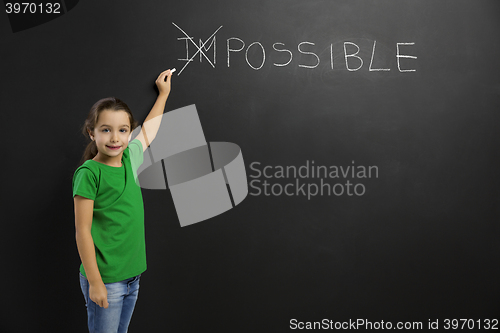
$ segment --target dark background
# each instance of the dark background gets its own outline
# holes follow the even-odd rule
[[[374,321],[423,321],[449,318],[494,319],[500,312],[499,178],[500,76],[500,1],[108,1],[86,0],[50,22],[14,33],[5,14],[0,14],[0,107],[3,117],[5,150],[2,165],[2,293],[4,308],[0,322],[1,332],[86,332],[86,311],[78,280],[79,259],[74,236],[74,217],[71,180],[87,142],[80,129],[92,104],[102,97],[115,96],[124,100],[142,124],[158,94],[154,83],[161,70],[183,67],[186,51],[182,33],[171,22],[176,23],[198,42],[223,26],[216,36],[217,55],[215,69],[198,56],[182,73],[175,73],[166,111],[196,103],[207,141],[230,141],[239,145],[250,177],[250,164],[300,166],[313,159],[316,165],[376,165],[380,177],[363,180],[367,192],[362,196],[257,196],[249,195],[239,206],[217,217],[181,229],[169,191],[143,190],[149,268],[142,276],[139,298],[129,332],[287,332],[292,318],[302,321],[365,319]],[[266,49],[266,64],[258,71],[245,62],[245,51],[232,54],[227,68],[226,40],[234,36],[248,44],[259,41]],[[360,71],[347,72],[342,51],[344,41],[359,44],[364,64]],[[402,67],[418,70],[400,74],[396,61],[397,42],[414,42],[400,53],[419,57],[401,60]],[[302,49],[319,55],[321,62],[316,69],[301,68],[298,64],[315,65],[315,57],[298,52],[297,45],[305,41],[316,43]],[[272,50],[277,41],[293,52],[293,61],[283,68],[272,65],[288,61],[287,55]],[[390,68],[391,72],[369,72],[373,40],[377,41],[373,68]],[[248,56],[254,67],[261,63],[260,49],[251,47]],[[330,45],[333,45],[335,68],[330,68]]]

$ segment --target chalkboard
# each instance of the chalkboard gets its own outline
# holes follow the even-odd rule
[[[77,277],[80,260],[76,247],[71,181],[88,140],[80,131],[91,106],[102,97],[117,96],[127,104],[142,124],[158,95],[154,82],[161,71],[176,67],[165,112],[195,104],[206,142],[232,142],[240,148],[246,173],[249,194],[229,211],[181,228],[170,190],[143,189],[148,268],[141,278],[140,296],[130,325],[130,332],[286,332],[296,329],[391,329],[499,328],[500,234],[499,120],[500,116],[500,1],[357,1],[101,1],[64,1],[60,16],[29,27],[10,14],[0,14],[1,108],[4,118],[6,144],[3,165],[3,292],[8,311],[0,323],[1,332],[87,332],[85,307]]]

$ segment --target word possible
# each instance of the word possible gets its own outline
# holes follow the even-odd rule
[[[186,58],[179,60],[187,62],[179,72],[179,76],[183,71],[194,59],[198,54],[202,63],[203,56],[214,69],[216,62],[216,34],[223,27],[221,26],[209,37],[204,41],[199,38],[199,45],[179,26],[172,22],[172,24],[176,27],[185,35],[177,40],[185,40],[186,46]],[[245,59],[248,66],[255,70],[261,69],[264,65],[266,61],[266,50],[262,43],[258,41],[253,42],[247,46],[245,42],[241,39],[236,37],[230,37],[226,41],[227,67],[230,67],[231,54],[239,52],[245,51]],[[345,63],[345,68],[349,71],[358,71],[363,67],[364,63],[363,59],[359,56],[360,48],[357,44],[346,40],[343,44],[343,52]],[[299,53],[310,56],[311,64],[299,64],[298,66],[304,68],[316,68],[320,63],[320,57],[315,53],[306,49],[311,46],[315,46],[315,43],[304,41],[298,44],[297,49]],[[409,68],[402,68],[400,61],[401,58],[412,59],[417,59],[416,56],[401,53],[401,46],[414,46],[415,42],[402,42],[396,44],[396,56],[398,72],[415,72],[417,69]],[[285,48],[285,43],[277,42],[272,45],[274,51],[286,54],[288,55],[288,61],[281,63],[273,63],[274,66],[281,67],[287,66],[292,62],[293,56],[293,52],[289,49]],[[373,62],[376,50],[376,39],[373,42],[369,67],[369,71],[390,71],[390,68],[373,68]],[[249,61],[249,51],[253,48],[261,51],[262,56],[259,62]],[[331,69],[334,69],[334,59],[333,44],[330,44],[330,63]],[[196,52],[190,56],[189,53],[189,47],[191,44],[195,46]],[[208,52],[213,48],[213,53],[209,59]]]

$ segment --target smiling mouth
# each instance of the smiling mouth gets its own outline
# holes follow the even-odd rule
[[[114,150],[118,149],[122,146],[110,146],[106,145],[106,147],[107,147]]]

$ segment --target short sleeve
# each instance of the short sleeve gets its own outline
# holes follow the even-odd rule
[[[93,200],[95,200],[97,192],[98,182],[96,177],[94,173],[89,169],[85,167],[80,167],[82,168],[77,169],[74,175],[73,180],[73,196],[78,195]]]
[[[143,147],[141,141],[137,139],[133,139],[135,140],[130,141],[128,147],[130,154],[130,159],[132,168],[134,172],[134,174],[143,162],[144,159],[143,154]]]

